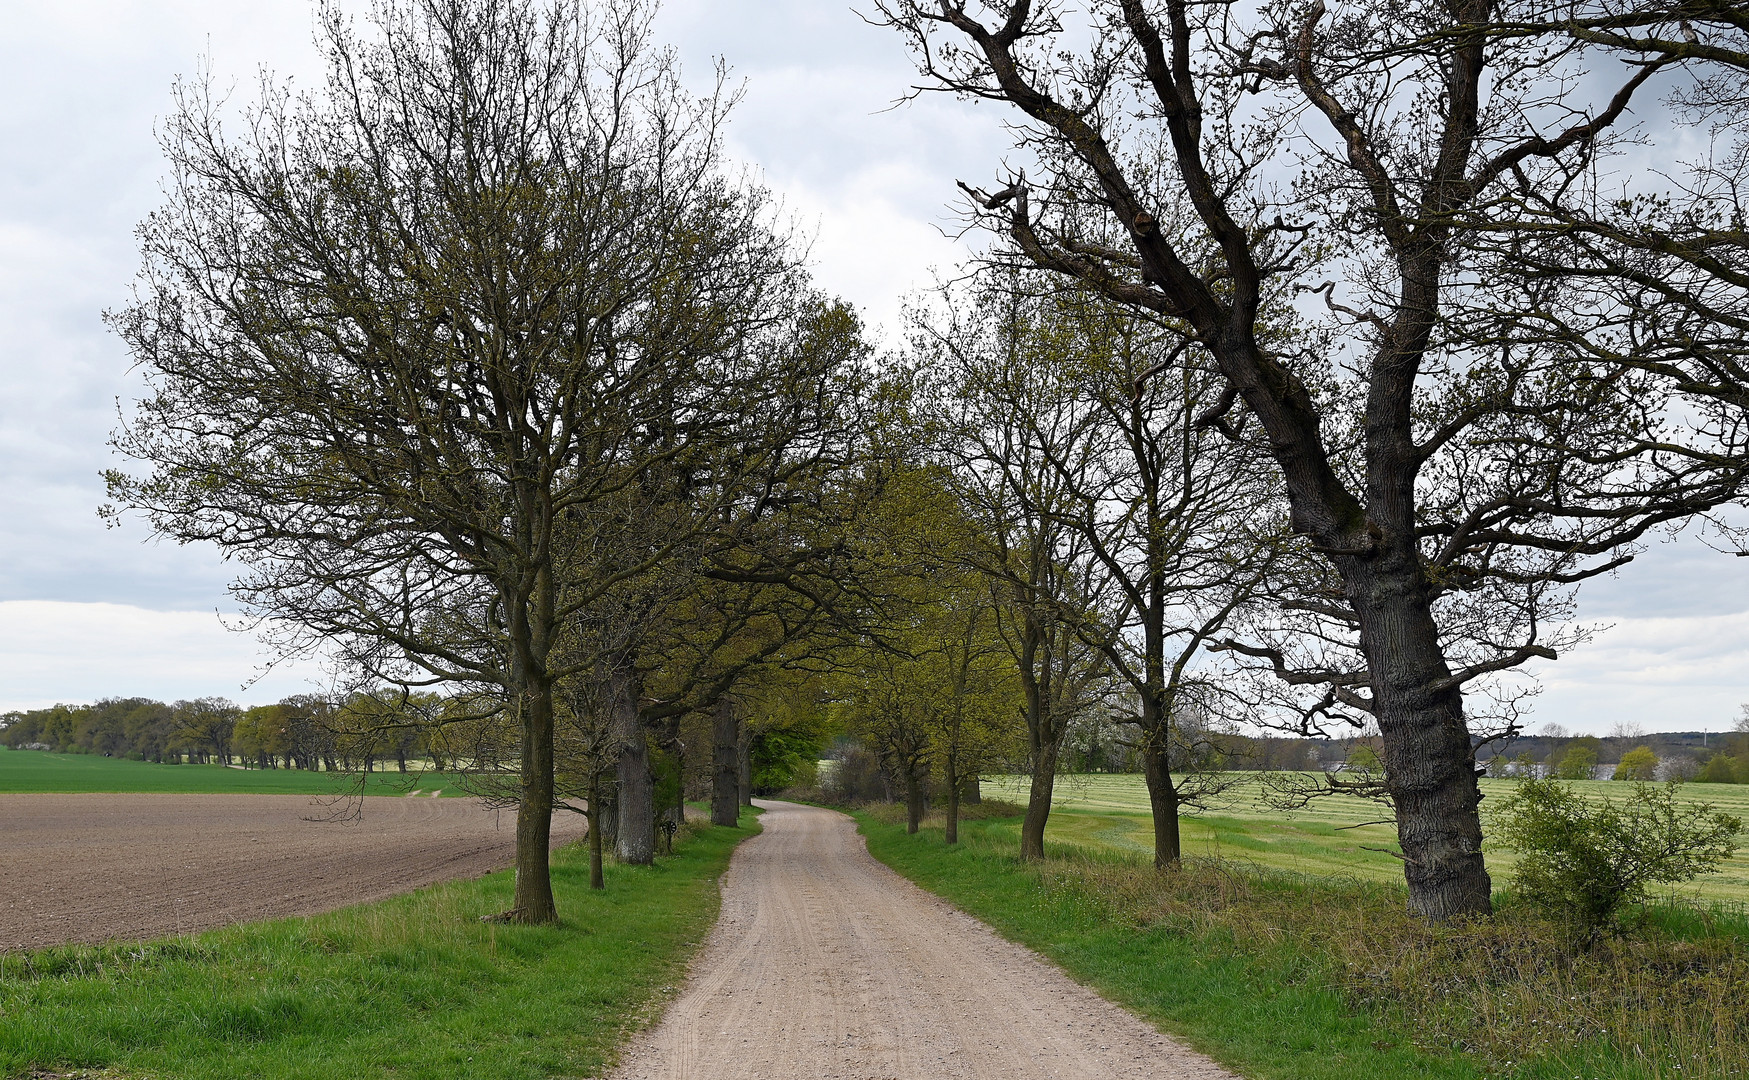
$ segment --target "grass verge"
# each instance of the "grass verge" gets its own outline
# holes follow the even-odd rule
[[[1749,1076],[1749,924],[1687,907],[1654,912],[1642,930],[1584,952],[1571,949],[1562,928],[1508,903],[1491,921],[1431,927],[1408,915],[1400,886],[1279,872],[1222,859],[1190,859],[1181,872],[1162,875],[1119,850],[1055,845],[1046,863],[1030,867],[1017,861],[1017,823],[1010,818],[968,822],[957,849],[945,845],[938,827],[907,837],[901,819],[878,807],[857,813],[872,854],[902,874],[1060,964],[1071,976],[1150,1019],[1252,1080],[1515,1077],[1527,1080]]]
[[[124,793],[336,795],[353,794],[405,796],[416,789],[425,795],[440,791],[444,797],[465,795],[458,777],[434,772],[375,772],[363,776],[363,790],[358,789],[362,774],[279,769],[267,770],[230,768],[222,765],[162,764],[81,754],[61,754],[43,751],[0,750],[0,794],[31,793]]]
[[[649,868],[610,865],[604,892],[588,890],[587,851],[578,845],[555,851],[552,876],[563,923],[548,928],[482,924],[479,916],[509,908],[513,883],[509,871],[430,887],[404,896],[317,916],[237,926],[208,933],[145,943],[0,954],[0,1077],[29,1076],[34,1070],[107,1069],[105,1076],[140,1078],[319,1080],[373,1076],[526,1080],[599,1075],[626,1036],[654,1016],[717,917],[718,881],[737,843],[759,831],[753,810],[745,810],[738,829],[699,827],[677,839],[676,854]]]

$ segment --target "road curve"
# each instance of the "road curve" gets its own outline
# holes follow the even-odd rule
[[[614,1077],[618,1080],[935,1080],[970,1078],[1027,1080],[1236,1080],[1231,1074],[1071,980],[1047,962],[908,882],[870,857],[852,819],[829,810],[764,801],[763,833],[740,846],[722,883],[722,917],[693,968],[688,984],[659,1024],[634,1040]]]

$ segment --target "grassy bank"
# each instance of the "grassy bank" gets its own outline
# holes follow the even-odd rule
[[[0,749],[0,793],[126,793],[334,795],[359,792],[360,774],[277,769],[267,770],[230,768],[222,765],[160,764],[90,755]],[[365,774],[362,793],[372,795],[405,795],[417,789],[424,795],[440,791],[442,797],[465,795],[456,776],[433,772],[390,772]]]
[[[896,816],[881,808],[858,813],[872,853],[894,869],[1062,965],[1071,975],[1180,1036],[1252,1080],[1514,1077],[1524,1080],[1749,1076],[1749,923],[1702,916],[1686,907],[1661,911],[1644,931],[1585,952],[1571,950],[1560,927],[1514,907],[1486,923],[1430,927],[1408,916],[1401,887],[1355,879],[1319,877],[1206,858],[1190,860],[1182,872],[1164,875],[1111,845],[1057,846],[1042,867],[1017,862],[1018,822],[1007,817],[967,823],[958,849],[946,847],[938,827],[908,837]]]
[[[480,916],[509,907],[513,883],[508,872],[423,889],[402,897],[309,918],[281,920],[143,944],[0,954],[0,1077],[30,1075],[33,1069],[106,1068],[117,1078],[344,1080],[368,1076],[526,1080],[597,1075],[630,1027],[640,1024],[680,981],[687,961],[714,921],[718,905],[717,882],[736,844],[758,830],[752,810],[744,812],[740,829],[698,828],[652,868],[608,866],[608,889],[598,893],[587,889],[587,851],[577,846],[554,853],[553,878],[563,924],[549,928],[480,923]]]
[[[1381,817],[1378,805],[1353,797],[1322,798],[1309,809],[1286,815],[1266,805],[1254,780],[1235,787],[1217,808],[1183,820],[1183,843],[1188,853],[1296,873],[1349,876],[1386,885],[1401,881],[1401,865],[1384,850],[1396,848],[1394,826],[1368,823]],[[1098,774],[1060,776],[1047,838],[1082,848],[1099,847],[1140,855],[1152,852],[1152,834],[1145,783],[1140,775]],[[1675,896],[1706,903],[1749,904],[1749,848],[1748,844],[1716,872],[1676,891]],[[1683,788],[1683,799],[1708,803],[1749,821],[1749,785],[1689,784]],[[1010,776],[985,779],[984,790],[994,798],[1025,802],[1028,779]],[[1591,798],[1623,798],[1631,785],[1607,781],[1578,781],[1570,787]],[[1517,781],[1483,778],[1484,811],[1505,801]],[[1515,858],[1510,852],[1488,851],[1486,858],[1497,883],[1507,880]]]

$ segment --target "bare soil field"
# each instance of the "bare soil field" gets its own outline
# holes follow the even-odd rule
[[[309,914],[381,898],[434,882],[482,874],[513,862],[514,813],[485,810],[475,800],[367,796],[357,821],[327,820],[338,807],[308,796],[128,794],[0,794],[0,950],[159,936],[260,919]],[[554,818],[554,845],[583,836],[582,816],[563,812]]]
[[[1047,1080],[1234,1080],[1232,1074],[1072,980],[1050,964],[874,861],[849,817],[819,808],[763,802],[763,833],[740,846],[722,883],[723,912],[683,991],[660,1023],[629,1046],[615,1080]]]

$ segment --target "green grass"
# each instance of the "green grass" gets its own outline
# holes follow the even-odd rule
[[[1018,817],[963,823],[959,847],[945,845],[937,816],[909,837],[897,807],[873,807],[857,813],[871,852],[900,873],[1060,964],[1069,974],[1253,1080],[1512,1077],[1517,1080],[1725,1078],[1749,1074],[1749,922],[1681,905],[1654,909],[1640,931],[1580,949],[1562,924],[1508,901],[1493,919],[1432,926],[1409,915],[1401,884],[1264,868],[1253,862],[1191,857],[1180,870],[1159,874],[1142,854],[1096,838],[1081,845],[1058,838],[1042,866],[1018,862]],[[1105,814],[1064,815],[1096,822]]]
[[[167,793],[190,794],[231,793],[309,795],[356,793],[360,774],[278,769],[268,770],[230,768],[222,765],[170,765],[90,755],[0,749],[0,793]],[[441,772],[374,772],[365,777],[364,795],[405,795],[416,789],[427,795],[440,790],[443,797],[465,795],[458,778]]]
[[[587,889],[587,852],[578,845],[555,852],[552,876],[563,923],[548,928],[482,924],[479,917],[509,907],[513,883],[508,872],[426,888],[405,896],[308,918],[280,920],[136,945],[61,948],[0,955],[0,1077],[28,1076],[33,1069],[108,1069],[105,1075],[130,1078],[345,1080],[367,1076],[448,1080],[538,1080],[599,1075],[629,1031],[647,1021],[684,975],[685,964],[714,921],[718,907],[717,881],[737,843],[758,831],[753,811],[744,811],[740,829],[702,828],[683,835],[676,854],[648,868],[609,865],[605,892]]]
[[[1185,854],[1241,861],[1262,868],[1315,875],[1351,877],[1382,884],[1402,881],[1400,861],[1380,849],[1395,849],[1395,826],[1360,824],[1378,819],[1378,807],[1363,799],[1337,796],[1319,800],[1311,809],[1286,815],[1265,805],[1255,781],[1248,780],[1230,792],[1223,805],[1181,820]],[[1152,854],[1152,829],[1144,780],[1138,775],[1067,775],[1058,779],[1046,841],[1139,854]],[[1714,873],[1674,891],[1673,897],[1735,907],[1749,904],[1749,848],[1748,844]],[[1682,789],[1685,800],[1708,802],[1749,822],[1749,785],[1689,784]],[[984,791],[994,798],[1025,803],[1028,778],[1001,775],[984,781]],[[1590,797],[1623,797],[1630,785],[1608,781],[1577,781],[1572,786]],[[1515,781],[1483,778],[1484,812],[1504,801]],[[1497,885],[1507,882],[1516,857],[1510,852],[1489,851],[1486,858]]]

